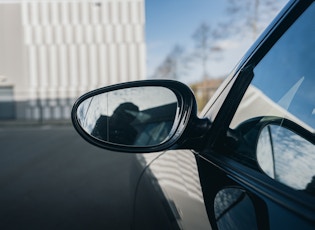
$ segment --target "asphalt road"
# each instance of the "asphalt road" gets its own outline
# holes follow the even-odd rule
[[[122,153],[109,152],[91,145],[81,139],[71,126],[56,126],[16,127],[11,126],[7,127],[0,127],[0,229],[129,229],[130,206],[128,186],[129,182],[129,168],[135,156]]]

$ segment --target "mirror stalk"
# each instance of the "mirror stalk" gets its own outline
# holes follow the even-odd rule
[[[202,149],[203,144],[204,142],[203,138],[207,133],[210,129],[212,125],[211,121],[207,118],[198,118],[197,116],[193,119],[192,119],[190,124],[189,125],[190,129],[188,129],[186,133],[189,133],[189,138],[185,138],[186,136],[185,134],[184,141],[179,147],[181,149],[192,149],[197,151],[201,149]]]

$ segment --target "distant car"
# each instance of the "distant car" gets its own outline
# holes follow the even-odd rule
[[[132,167],[130,188],[132,196],[133,208],[131,228],[138,229],[315,229],[315,223],[315,28],[315,4],[312,0],[290,1],[273,22],[252,47],[211,99],[198,118],[195,98],[191,90],[185,85],[179,82],[168,80],[150,80],[125,83],[102,88],[88,93],[79,98],[73,107],[72,118],[74,126],[81,136],[92,144],[109,150],[132,153],[149,153],[136,155],[138,159]],[[124,108],[117,116],[117,108],[126,103],[133,104],[133,109]],[[92,134],[94,129],[106,131],[106,135],[102,138]],[[100,115],[106,117],[104,125],[95,126]],[[119,139],[114,138],[117,133]]]

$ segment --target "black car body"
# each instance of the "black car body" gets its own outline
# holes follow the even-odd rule
[[[74,125],[79,133],[89,142],[103,148],[118,151],[135,153],[156,152],[145,154],[137,154],[131,174],[130,192],[133,202],[133,214],[130,225],[135,229],[315,229],[315,223],[315,77],[315,2],[308,0],[289,2],[273,22],[256,42],[207,104],[199,119],[196,114],[196,103],[193,95],[189,88],[178,82],[164,80],[131,82],[99,89],[82,96],[74,106],[72,117]],[[150,87],[167,89],[175,95],[176,106],[169,110],[175,112],[170,115],[157,106],[153,113],[164,115],[160,122],[155,115],[153,122],[158,128],[162,122],[173,122],[172,127],[167,129],[166,134],[156,142],[135,144],[113,143],[93,137],[84,125],[86,118],[79,115],[80,106],[89,100],[89,105],[84,114],[90,109],[91,98],[130,89],[145,89]],[[143,122],[140,132],[149,126]],[[143,97],[144,101],[150,99]]]

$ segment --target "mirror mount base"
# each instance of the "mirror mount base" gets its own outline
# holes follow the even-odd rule
[[[198,151],[202,149],[204,141],[204,137],[208,132],[210,129],[212,125],[211,121],[207,118],[198,118],[197,116],[192,119],[191,120],[191,124],[189,124],[190,129],[188,129],[186,133],[189,133],[189,138],[186,138],[186,135],[183,135],[183,142],[176,148],[183,149],[192,149]]]

